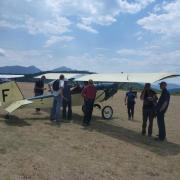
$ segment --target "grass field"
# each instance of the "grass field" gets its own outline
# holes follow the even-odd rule
[[[65,121],[58,125],[50,123],[49,118],[49,111],[43,112],[39,115],[36,115],[34,109],[21,109],[14,113],[12,117],[8,121],[4,119],[5,112],[0,109],[0,176],[0,180],[79,180],[169,180],[179,180],[180,176],[180,96],[172,96],[169,109],[166,116],[167,142],[157,142],[152,138],[141,136],[142,115],[142,103],[138,97],[135,110],[135,121],[128,121],[126,109],[124,105],[124,96],[125,92],[119,91],[113,98],[104,103],[112,106],[114,110],[113,119],[109,121],[101,120],[101,113],[95,108],[93,115],[92,125],[87,128],[81,127],[82,117],[81,107],[73,107],[73,118],[72,122]],[[20,83],[20,86],[25,96],[31,96],[33,87],[32,84]],[[153,136],[157,135],[157,123],[155,118]]]

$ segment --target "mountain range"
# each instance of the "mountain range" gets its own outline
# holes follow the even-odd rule
[[[22,66],[3,66],[5,67],[0,67],[0,74],[32,74],[41,72],[42,70],[34,66],[30,66],[26,67]],[[50,71],[56,72],[61,71],[73,71],[72,69],[64,66],[57,68]]]

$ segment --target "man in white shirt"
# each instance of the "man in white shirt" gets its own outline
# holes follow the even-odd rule
[[[60,118],[61,116],[60,114],[61,110],[60,110],[61,108],[63,96],[64,79],[64,75],[61,74],[58,79],[48,84],[48,85],[50,89],[50,90],[54,96],[53,105],[52,110],[51,108],[51,112],[50,119],[51,121],[60,122]]]

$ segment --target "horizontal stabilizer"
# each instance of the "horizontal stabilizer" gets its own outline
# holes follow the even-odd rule
[[[23,100],[16,101],[9,105],[5,110],[9,113],[11,113],[16,110],[22,106],[29,104],[30,104],[33,102],[25,99]]]

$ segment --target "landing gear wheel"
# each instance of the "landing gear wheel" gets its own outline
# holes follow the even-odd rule
[[[6,114],[5,117],[6,120],[9,120],[10,119],[10,115],[8,114]]]
[[[113,110],[111,106],[105,106],[102,110],[102,115],[103,119],[109,120],[110,119],[111,119],[113,114]]]

